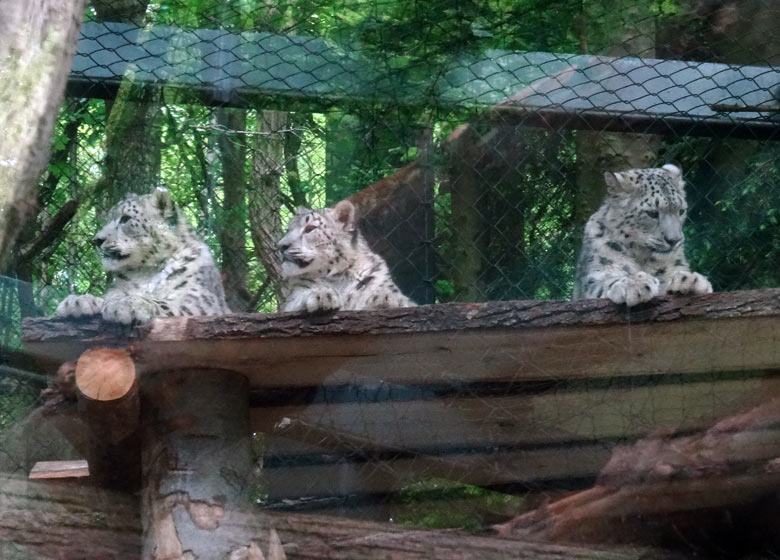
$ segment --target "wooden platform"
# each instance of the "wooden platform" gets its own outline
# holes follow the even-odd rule
[[[780,392],[780,289],[662,299],[629,311],[606,300],[573,302],[523,301],[441,305],[373,312],[341,312],[309,316],[282,314],[159,319],[139,328],[125,329],[96,320],[28,319],[23,324],[25,348],[51,367],[78,357],[87,347],[127,346],[141,375],[156,371],[207,368],[233,369],[249,377],[252,428],[268,435],[264,466],[272,499],[374,494],[398,491],[409,483],[434,477],[490,487],[569,487],[589,484],[608,459],[615,444],[632,442],[660,428],[688,432],[705,429],[721,418],[745,410]]]

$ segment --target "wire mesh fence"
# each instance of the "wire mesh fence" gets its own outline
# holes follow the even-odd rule
[[[107,16],[96,2],[85,23],[54,145],[54,155],[41,192],[42,211],[26,236],[32,240],[68,198],[80,201],[80,210],[62,235],[40,253],[20,279],[34,282],[39,309],[52,310],[46,294],[99,291],[105,280],[88,242],[105,209],[128,191],[146,191],[158,183],[168,187],[220,259],[232,309],[268,312],[276,307],[276,280],[266,272],[274,257],[268,241],[278,237],[295,206],[322,207],[387,178],[410,187],[384,204],[393,224],[363,220],[363,229],[394,270],[400,287],[419,303],[530,298],[568,298],[582,226],[603,195],[602,171],[680,161],[687,179],[691,208],[687,246],[695,266],[711,276],[717,290],[776,285],[775,237],[773,88],[777,82],[771,42],[759,41],[744,22],[773,13],[772,4],[760,5],[758,15],[717,5],[631,6],[620,18],[593,7],[478,6],[413,8],[401,2],[335,7],[325,4],[256,6],[251,3],[201,4],[138,2]],[[427,37],[417,38],[414,28],[428,24]],[[745,35],[741,44],[730,34],[736,28]],[[576,54],[586,48],[606,55]],[[543,26],[554,18],[561,29]],[[703,21],[720,21],[703,30]]]
[[[780,286],[780,177],[776,88],[780,81],[780,37],[769,25],[780,9],[773,1],[568,2],[390,2],[129,0],[118,3],[94,2],[90,7],[55,133],[50,165],[40,184],[39,211],[22,232],[7,281],[0,286],[3,346],[16,347],[20,317],[49,313],[67,293],[101,293],[107,280],[90,242],[108,208],[128,192],[147,192],[160,183],[169,189],[218,260],[230,309],[253,312],[277,311],[279,290],[274,245],[297,206],[323,207],[353,196],[368,243],[386,259],[401,290],[420,304],[465,301],[569,298],[584,224],[604,196],[603,171],[680,163],[686,179],[689,208],[685,247],[693,267],[709,277],[716,291]],[[343,406],[344,418],[317,416],[317,406],[332,399],[353,403],[375,400],[426,401],[431,397],[402,386],[393,396],[358,395],[352,386],[335,393],[317,392],[299,430],[316,435],[322,430],[340,433],[341,455],[300,449],[281,439],[265,463],[271,473],[312,483],[300,495],[318,495],[319,478],[303,475],[306,459],[333,463],[332,473],[367,495],[385,491],[377,465],[408,462],[417,474],[428,472],[393,445],[361,455],[360,441],[388,434],[345,433],[345,425],[370,426],[359,407]],[[464,390],[472,423],[491,388],[453,386],[442,390],[461,407]],[[550,386],[562,396],[581,391],[600,401],[577,401],[586,422],[608,398],[602,388]],[[28,379],[8,389],[7,411],[28,407]],[[553,413],[536,427],[547,432],[563,420]],[[69,220],[57,220],[70,200],[79,205]],[[419,491],[457,492],[435,482]],[[505,409],[491,412],[514,416],[509,394]],[[284,461],[293,454],[300,472]],[[674,393],[683,407],[685,391]]]

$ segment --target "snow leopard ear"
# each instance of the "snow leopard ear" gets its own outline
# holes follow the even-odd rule
[[[624,193],[630,193],[636,189],[636,185],[622,172],[613,172],[607,171],[603,173],[608,192],[614,195]]]
[[[349,200],[342,200],[333,207],[333,211],[335,215],[335,219],[343,225],[343,228],[347,231],[353,231],[355,228],[355,207]]]
[[[168,222],[170,226],[176,226],[178,222],[178,213],[169,191],[167,189],[160,187],[155,188],[154,196],[155,206],[163,217]]]
[[[676,164],[668,163],[670,164],[666,164],[661,168],[669,172],[673,179],[678,180],[682,180],[682,170],[680,166]]]

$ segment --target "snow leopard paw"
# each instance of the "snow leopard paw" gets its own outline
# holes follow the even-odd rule
[[[114,297],[106,300],[102,309],[103,320],[126,324],[147,322],[154,317],[165,315],[157,302],[143,296],[131,295],[124,295],[126,296]]]
[[[625,303],[628,307],[632,307],[641,303],[649,301],[658,295],[660,290],[660,283],[658,279],[644,272],[637,272],[635,274],[621,278],[613,283],[608,289],[605,296],[616,304],[621,304]]]
[[[338,309],[341,307],[341,301],[337,293],[327,288],[313,288],[306,297],[305,306],[307,311],[311,313],[318,311],[328,311]]]
[[[685,271],[677,271],[672,274],[670,278],[664,282],[661,293],[666,294],[702,294],[713,292],[712,286],[708,279],[704,276],[698,273]]]
[[[58,304],[56,311],[56,315],[66,317],[78,317],[94,315],[99,315],[104,302],[102,298],[89,294],[82,295],[69,295]]]

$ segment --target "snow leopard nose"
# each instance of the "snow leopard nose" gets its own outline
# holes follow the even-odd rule
[[[664,239],[667,244],[671,247],[675,247],[682,239],[683,238],[677,237],[672,237],[664,236]]]
[[[290,246],[290,244],[282,241],[281,240],[278,244],[277,242],[277,248],[280,253],[284,253]]]
[[[96,236],[92,239],[92,243],[94,247],[99,248],[100,248],[105,241],[105,238],[104,238]]]

